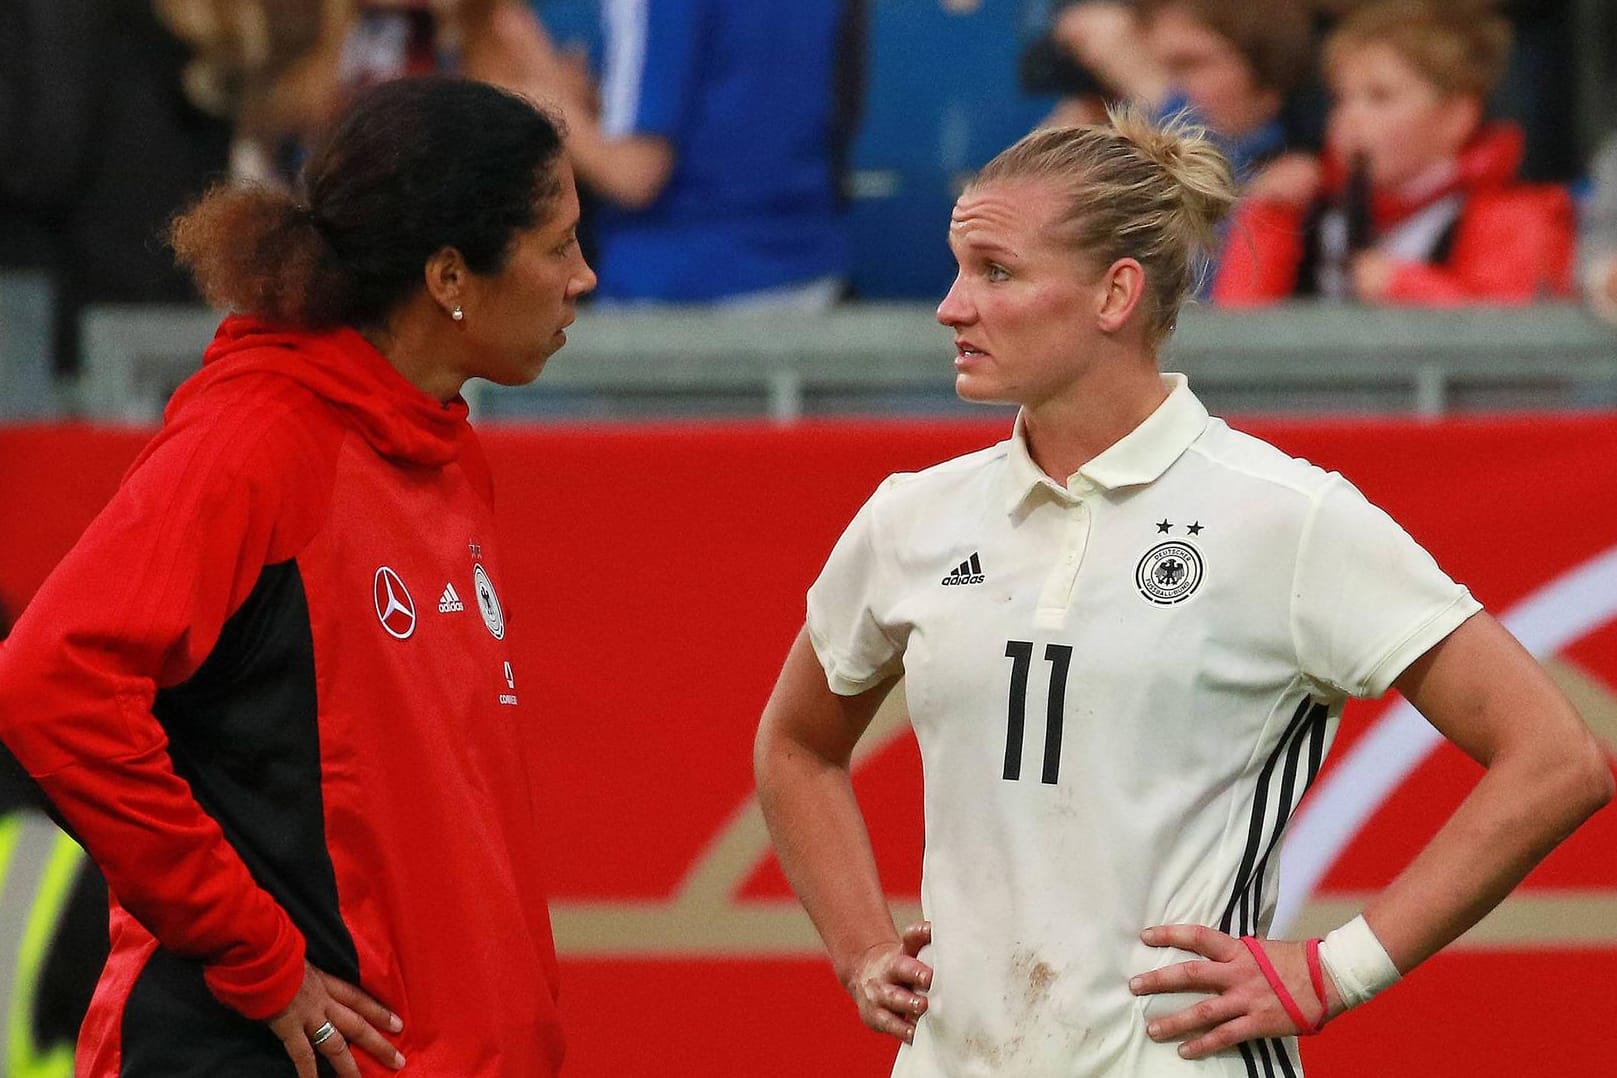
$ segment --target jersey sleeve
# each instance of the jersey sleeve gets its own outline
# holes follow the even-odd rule
[[[37,594],[0,650],[0,734],[101,869],[121,904],[169,950],[202,963],[207,984],[219,1000],[251,1019],[265,1019],[283,1009],[295,995],[304,973],[304,939],[283,910],[260,885],[174,768],[163,729],[152,712],[156,690],[188,679],[208,655],[226,620],[245,600],[266,564],[291,555],[277,549],[288,540],[287,497],[309,502],[316,474],[227,421],[163,435],[135,466],[113,498]]]
[[[893,480],[889,479],[859,511],[834,547],[820,575],[808,591],[807,633],[833,690],[840,695],[854,695],[902,673],[902,637],[890,620],[890,604],[895,582],[892,560],[880,554],[879,520],[882,496]]]
[[[610,137],[645,135],[661,137],[677,143],[690,118],[697,88],[704,72],[701,32],[707,0],[670,3],[653,0],[605,0],[602,7],[606,46],[605,67],[602,80],[602,129]]]
[[[1378,697],[1415,660],[1482,608],[1466,589],[1449,578],[1429,555],[1394,521],[1338,475],[1333,475],[1315,502],[1302,533],[1292,596],[1293,634],[1301,670],[1316,681],[1352,697]]]

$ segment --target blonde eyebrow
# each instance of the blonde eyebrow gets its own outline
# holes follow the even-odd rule
[[[979,255],[990,256],[996,255],[1013,259],[1020,258],[1018,252],[995,241],[985,241],[962,238],[957,242],[952,234],[950,240],[950,246],[968,248]]]

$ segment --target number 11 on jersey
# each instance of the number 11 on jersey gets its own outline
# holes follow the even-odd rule
[[[1028,678],[1034,651],[1033,642],[1012,640],[1007,642],[1005,654],[1012,662],[1008,707],[1008,723],[1003,778],[1010,781],[1020,780]],[[1066,645],[1046,645],[1044,659],[1051,664],[1046,713],[1046,728],[1042,780],[1046,784],[1055,784],[1058,780],[1066,684],[1073,648]]]

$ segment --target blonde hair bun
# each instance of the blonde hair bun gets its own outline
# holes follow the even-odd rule
[[[1158,340],[1171,332],[1179,308],[1218,241],[1217,226],[1229,213],[1238,196],[1232,166],[1204,131],[1180,115],[1158,124],[1137,109],[1123,107],[1110,110],[1111,125],[1090,125],[1039,129],[1025,136],[985,165],[971,187],[1009,181],[1035,180],[1052,184],[1062,200],[1053,224],[1061,242],[1106,266],[1125,256],[1138,260],[1146,272],[1145,320]]]
[[[1112,127],[1140,153],[1161,168],[1179,188],[1185,213],[1184,224],[1205,250],[1215,246],[1217,225],[1227,217],[1240,195],[1230,163],[1209,136],[1205,128],[1195,122],[1185,109],[1158,123],[1135,106],[1126,103],[1109,106],[1108,117]]]

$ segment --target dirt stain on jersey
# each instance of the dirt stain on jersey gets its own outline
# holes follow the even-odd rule
[[[1017,1073],[1018,1069],[1041,1061],[1068,1056],[1090,1038],[1090,1030],[1074,1025],[1060,1014],[1054,991],[1060,978],[1058,970],[1032,950],[1018,948],[1011,955],[1012,982],[1004,1000],[1008,1008],[1017,1012],[1014,1031],[1009,1037],[999,1039],[982,1032],[968,1034],[961,1041],[965,1061],[985,1063],[997,1073]],[[1015,1000],[1018,985],[1021,998]]]
[[[1039,960],[1027,974],[1027,1000],[1030,1005],[1037,1005],[1049,997],[1050,990],[1056,979],[1056,971],[1047,963]]]
[[[967,1061],[980,1060],[997,1069],[1004,1063],[1004,1052],[1001,1046],[988,1036],[983,1034],[971,1034],[965,1038],[963,1046]],[[1013,1054],[1020,1046],[1020,1040],[1006,1046]]]
[[[1019,949],[1013,953],[1012,966],[1015,981],[1024,986],[1024,1000],[1029,1010],[1037,1012],[1039,1005],[1046,1001],[1057,978],[1056,970],[1032,951]]]

